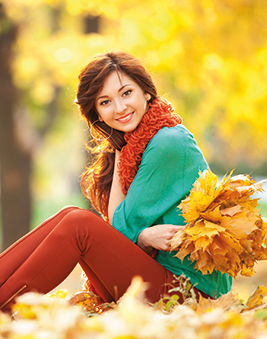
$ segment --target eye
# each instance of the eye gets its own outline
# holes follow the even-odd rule
[[[123,91],[123,96],[129,96],[132,92],[132,90],[130,89],[128,90],[124,92]]]
[[[109,100],[103,100],[105,101],[101,101],[100,104],[102,106],[106,106],[109,102]]]

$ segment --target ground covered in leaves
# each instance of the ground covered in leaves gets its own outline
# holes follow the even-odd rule
[[[145,303],[143,297],[145,286],[140,278],[136,277],[133,281],[127,292],[118,303],[96,305],[97,299],[93,294],[84,291],[69,297],[65,291],[59,290],[53,295],[42,295],[35,293],[28,293],[18,298],[11,317],[0,312],[0,338],[13,339],[72,339],[95,338],[99,339],[112,338],[117,339],[176,338],[199,339],[212,338],[216,339],[241,338],[267,338],[267,304],[263,301],[267,293],[267,288],[259,286],[245,303],[232,293],[227,294],[216,300],[201,299],[198,303],[193,299],[188,299],[184,304],[179,305],[175,297],[171,299],[163,299],[153,305]]]

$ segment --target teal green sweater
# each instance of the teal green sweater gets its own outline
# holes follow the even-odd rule
[[[177,207],[181,201],[189,194],[193,184],[199,175],[199,170],[203,170],[209,168],[192,134],[181,124],[171,128],[165,127],[160,130],[150,141],[143,155],[141,163],[137,174],[130,187],[125,199],[116,209],[113,216],[112,225],[133,242],[136,243],[139,234],[144,228],[159,224],[168,224],[181,225],[185,224],[185,219],[181,216],[181,212]],[[174,256],[175,252],[169,252],[159,251],[155,258],[164,267],[177,275],[183,274],[190,279],[191,283],[200,290],[213,297],[217,297],[228,292],[231,288],[232,282],[232,278],[226,274],[222,274],[215,271],[211,274],[203,275],[201,272],[194,269],[194,264],[186,257],[183,262]]]

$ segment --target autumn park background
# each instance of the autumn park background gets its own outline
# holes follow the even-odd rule
[[[84,147],[89,137],[87,127],[81,119],[74,103],[78,72],[93,55],[113,49],[123,49],[142,59],[154,78],[160,93],[172,102],[177,113],[181,115],[187,128],[193,132],[213,172],[221,177],[233,169],[235,174],[250,174],[254,179],[267,178],[267,0],[261,0],[107,0],[0,0],[0,160],[1,190],[1,250],[5,248],[22,235],[59,209],[70,204],[90,208],[79,189],[79,178],[88,157]],[[252,289],[258,284],[267,284],[267,262],[258,266],[258,271],[253,278],[240,278],[237,282],[240,291]],[[260,205],[262,215],[267,217],[267,192],[261,194]]]

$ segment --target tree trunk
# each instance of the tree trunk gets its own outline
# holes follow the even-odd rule
[[[0,103],[0,167],[1,206],[2,228],[2,248],[6,248],[30,229],[31,209],[30,177],[31,171],[31,154],[21,146],[16,137],[14,120],[17,96],[16,98],[16,89],[12,82],[11,67],[12,49],[16,39],[16,26],[6,17],[3,5],[0,3]]]

